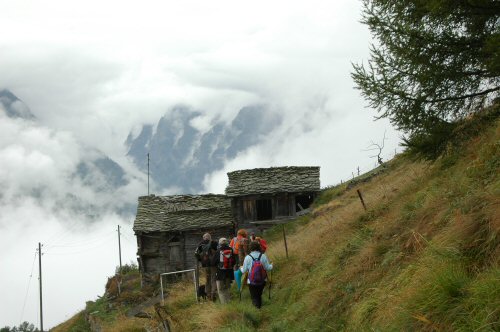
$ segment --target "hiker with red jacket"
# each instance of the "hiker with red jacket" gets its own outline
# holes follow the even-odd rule
[[[245,229],[241,229],[237,231],[237,236],[232,239],[229,246],[234,249],[233,250],[234,254],[235,254],[237,259],[236,263],[235,268],[236,269],[240,266],[245,258],[245,256],[249,253],[248,249],[249,243],[248,234],[246,230]]]
[[[267,245],[267,241],[262,238],[258,236],[255,239],[255,241],[259,242],[261,247],[261,252],[264,253],[266,252],[268,246]]]
[[[201,261],[202,268],[204,268],[206,276],[206,280],[205,289],[208,299],[215,301],[217,292],[216,278],[216,274],[217,268],[213,261],[215,255],[217,251],[217,241],[212,241],[211,236],[208,232],[203,235],[203,239],[198,246],[195,252],[195,256],[200,263]]]
[[[250,253],[245,258],[241,269],[242,273],[248,272],[248,277],[247,281],[253,305],[260,309],[262,305],[262,294],[266,283],[267,271],[272,270],[273,266],[269,261],[266,255],[261,252],[260,242],[254,241],[249,244]]]
[[[219,298],[221,303],[224,304],[228,303],[230,300],[230,289],[231,283],[234,279],[234,273],[233,269],[235,265],[235,256],[232,248],[228,244],[228,240],[225,238],[219,238],[219,248],[217,252],[214,257],[214,263],[217,267],[216,277],[216,281]]]

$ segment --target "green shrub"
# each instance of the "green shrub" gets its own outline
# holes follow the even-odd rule
[[[139,273],[138,266],[135,262],[131,262],[128,264],[122,265],[121,269],[118,265],[116,268],[116,274],[121,274],[123,275],[131,273]]]

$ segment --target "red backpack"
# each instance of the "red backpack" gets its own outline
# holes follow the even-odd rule
[[[235,264],[235,258],[233,253],[233,249],[229,247],[230,248],[224,249],[220,249],[219,268],[222,269],[233,269],[233,268]]]
[[[267,275],[266,271],[263,266],[260,260],[262,256],[262,252],[258,258],[254,258],[251,254],[250,257],[252,258],[253,262],[252,267],[249,274],[249,283],[252,285],[263,285],[265,282]]]

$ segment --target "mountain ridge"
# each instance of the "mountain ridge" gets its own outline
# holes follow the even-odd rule
[[[11,118],[21,118],[27,120],[35,120],[36,118],[27,105],[9,90],[7,89],[2,89],[0,92],[0,104],[3,108],[7,116]]]
[[[147,173],[147,154],[150,153],[150,175],[160,190],[170,187],[175,187],[184,193],[197,193],[203,190],[203,179],[209,174],[223,168],[224,163],[250,147],[260,143],[264,137],[281,124],[282,120],[280,116],[272,112],[264,105],[255,105],[241,108],[234,119],[229,124],[222,121],[214,120],[209,124],[209,130],[201,131],[190,124],[204,113],[183,106],[175,107],[169,112],[160,118],[156,125],[146,124],[135,138],[131,133],[127,138],[125,143],[128,148],[127,154],[140,169]]]

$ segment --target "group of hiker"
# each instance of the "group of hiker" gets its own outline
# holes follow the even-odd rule
[[[237,231],[237,236],[228,241],[228,239],[223,237],[218,239],[218,241],[213,240],[209,233],[205,233],[202,240],[195,251],[195,256],[205,271],[206,277],[205,291],[208,299],[214,301],[218,298],[223,305],[230,301],[230,289],[232,281],[236,280],[241,293],[241,282],[246,282],[249,290],[253,305],[259,308],[262,306],[262,294],[266,284],[267,274],[273,267],[265,253],[267,249],[267,242],[262,238],[257,236],[253,233],[249,234],[244,228]]]

